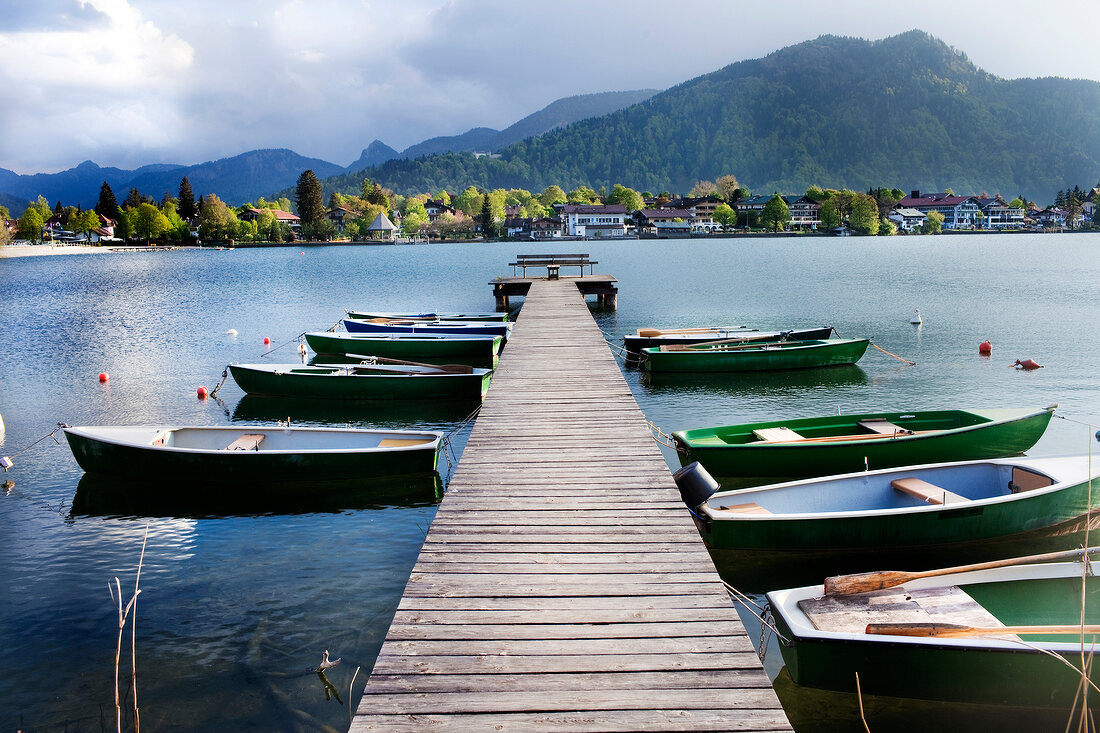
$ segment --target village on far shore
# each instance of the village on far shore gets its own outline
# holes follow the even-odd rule
[[[1100,184],[1084,191],[1079,186],[1059,192],[1051,205],[1041,206],[1017,197],[1008,202],[999,194],[956,195],[953,191],[929,192],[879,188],[862,193],[811,186],[804,194],[755,195],[738,185],[733,175],[699,183],[686,195],[641,193],[617,184],[609,192],[581,186],[568,192],[553,184],[537,195],[522,189],[488,191],[471,186],[456,195],[447,191],[402,197],[368,179],[363,181],[361,197],[333,192],[324,207],[320,183],[310,170],[299,176],[295,208],[287,197],[229,207],[214,194],[194,196],[187,178],[182,179],[177,197],[166,193],[159,202],[133,188],[120,206],[104,181],[95,210],[50,203],[41,195],[15,220],[0,206],[0,244],[50,243],[55,245],[140,244],[265,244],[304,241],[385,243],[503,239],[520,241],[611,240],[635,238],[684,238],[749,234],[880,235],[955,232],[1058,231],[1092,229],[1100,226]]]

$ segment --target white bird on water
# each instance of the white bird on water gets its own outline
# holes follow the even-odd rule
[[[910,323],[914,325],[921,325],[923,321],[920,312],[918,308],[910,319]]]

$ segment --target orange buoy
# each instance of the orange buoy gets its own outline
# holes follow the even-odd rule
[[[263,340],[263,343],[266,345],[270,345],[271,341],[270,338],[265,336]]]
[[[979,355],[990,355],[992,351],[992,346],[990,341],[986,340],[979,344],[978,351]]]
[[[105,372],[101,372],[103,373],[99,373],[98,378],[99,382],[104,383],[109,382],[109,374]]]
[[[199,386],[196,391],[197,398],[204,399],[208,397],[209,395],[208,389],[204,386]]]
[[[1016,360],[1012,366],[1016,366],[1024,370],[1035,370],[1043,367],[1032,359],[1029,359],[1022,360]]]

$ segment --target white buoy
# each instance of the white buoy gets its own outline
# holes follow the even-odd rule
[[[3,423],[2,415],[0,415],[0,437],[2,437],[5,431],[4,421]]]
[[[920,313],[919,309],[917,309],[909,322],[914,325],[921,325],[923,321]]]
[[[236,329],[232,329],[227,330],[226,333],[228,335],[234,336],[238,335],[238,333]]]

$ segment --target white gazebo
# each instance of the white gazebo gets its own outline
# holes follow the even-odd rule
[[[393,241],[396,228],[395,226],[389,219],[384,212],[380,212],[367,229],[367,234],[370,239],[378,238],[384,241]]]

